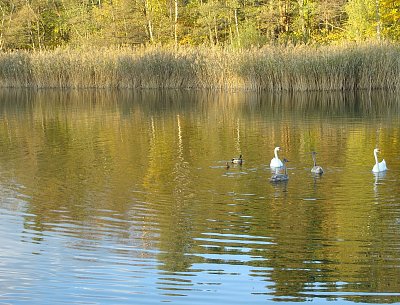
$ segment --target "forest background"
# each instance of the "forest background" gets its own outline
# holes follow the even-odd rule
[[[383,40],[400,41],[400,0],[394,0],[207,0],[0,0],[1,19],[0,30],[0,50],[26,49],[31,50],[53,49],[62,46],[129,46],[157,44],[180,46],[213,45],[243,48],[275,44],[283,45],[310,44],[328,44],[341,41]]]

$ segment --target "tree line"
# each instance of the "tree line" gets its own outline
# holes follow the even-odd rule
[[[0,0],[1,21],[0,26],[0,50],[26,49],[31,50],[53,49],[62,46],[80,46],[84,45],[107,46],[128,46],[154,44],[165,44],[177,46],[188,45],[216,45],[243,48],[268,44],[327,44],[333,41],[344,40],[358,41],[370,39],[400,41],[400,2],[396,0],[200,0]]]

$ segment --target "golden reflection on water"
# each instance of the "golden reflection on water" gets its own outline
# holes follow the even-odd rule
[[[130,256],[140,259],[156,258],[159,269],[177,276],[167,279],[162,288],[168,290],[169,285],[183,280],[176,273],[229,273],[240,266],[248,266],[254,279],[270,282],[260,294],[272,295],[275,300],[290,298],[302,301],[322,294],[354,301],[389,302],[400,301],[397,295],[379,295],[400,292],[399,209],[399,101],[396,95],[384,92],[290,94],[218,93],[213,92],[107,91],[10,91],[0,93],[0,129],[1,209],[23,212],[24,229],[34,233],[34,242],[41,243],[46,237],[44,232],[59,232],[64,239],[72,238],[67,247],[90,250],[96,244],[109,238],[112,245],[120,246],[119,255],[127,255],[126,246],[138,250]],[[289,158],[289,182],[281,184],[268,184],[270,172],[268,167],[275,146],[282,146],[281,156]],[[371,172],[374,161],[372,149],[379,146],[390,170],[385,176],[375,177]],[[318,151],[318,160],[325,170],[323,177],[315,177],[310,174],[312,149]],[[242,153],[245,159],[243,166],[233,165],[227,170],[225,163]],[[7,198],[20,198],[25,204],[14,206]],[[188,295],[191,291],[175,289],[175,293]],[[185,278],[184,283],[197,284]]]

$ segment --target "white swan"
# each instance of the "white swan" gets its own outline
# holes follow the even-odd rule
[[[316,162],[316,154],[318,154],[314,151],[312,152],[312,156],[314,164],[314,165],[311,170],[312,173],[319,174],[323,174],[324,172],[323,168],[322,167],[317,165]]]
[[[374,149],[375,164],[372,170],[372,172],[377,173],[382,172],[387,170],[386,163],[384,159],[380,162],[378,162],[378,160],[377,153],[381,151],[377,148]]]
[[[271,160],[270,165],[271,168],[278,168],[283,166],[283,164],[281,160],[280,160],[278,156],[278,152],[280,149],[280,147],[275,147],[274,152],[274,158]]]
[[[289,180],[289,176],[288,176],[286,163],[289,162],[285,157],[283,160],[284,169],[284,173],[277,173],[272,175],[270,179],[270,182],[284,182]]]

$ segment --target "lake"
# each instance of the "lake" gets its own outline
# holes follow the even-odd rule
[[[160,91],[95,91],[1,90],[0,98],[0,304],[262,304],[312,302],[319,304],[388,303],[400,302],[400,115],[400,99],[398,94],[386,92],[280,93]],[[269,183],[272,172],[269,166],[275,146],[280,146],[279,158],[288,158],[288,182]],[[372,174],[375,146],[380,148],[379,160],[386,159],[388,171],[382,174]],[[317,152],[317,161],[326,171],[321,177],[311,174],[313,149]],[[229,160],[243,154],[243,165],[232,164]]]

